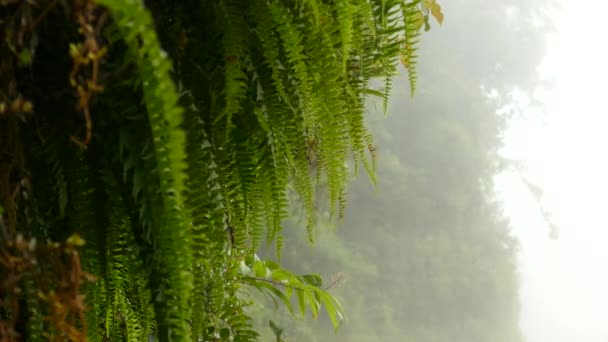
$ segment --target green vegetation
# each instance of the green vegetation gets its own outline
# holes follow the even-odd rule
[[[500,159],[501,134],[511,113],[504,111],[504,105],[511,103],[513,89],[527,94],[537,85],[538,79],[534,70],[543,58],[543,41],[547,28],[543,27],[542,6],[531,6],[526,2],[491,2],[480,0],[458,0],[443,4],[448,17],[442,29],[430,31],[421,44],[417,95],[412,102],[407,98],[407,76],[397,77],[389,106],[390,117],[385,119],[381,112],[382,103],[371,102],[368,107],[370,123],[378,144],[377,186],[373,188],[363,176],[349,188],[349,203],[344,222],[335,232],[320,228],[313,248],[303,241],[301,222],[289,220],[285,244],[291,247],[283,252],[282,264],[300,272],[318,272],[336,281],[331,291],[343,304],[346,314],[345,322],[337,334],[329,329],[329,320],[276,320],[283,309],[258,308],[254,315],[260,327],[266,327],[270,318],[284,330],[282,335],[287,341],[340,342],[396,341],[431,342],[523,342],[519,327],[519,300],[516,264],[518,244],[510,234],[509,224],[495,198],[492,179],[508,161]],[[269,329],[266,339],[270,341],[272,333]]]
[[[362,119],[367,96],[380,96],[386,104],[400,59],[408,68],[412,93],[416,82],[416,57],[418,37],[430,13],[440,21],[444,17],[435,1],[364,0],[308,1],[251,0],[177,1],[106,0],[38,1],[3,0],[0,6],[0,203],[4,209],[0,229],[0,272],[4,277],[0,290],[0,340],[147,341],[151,335],[161,341],[250,341],[258,338],[244,309],[250,302],[239,294],[248,285],[282,300],[292,310],[290,296],[297,298],[300,313],[309,308],[316,317],[322,304],[336,327],[343,312],[339,303],[324,290],[320,277],[312,275],[297,276],[273,263],[257,260],[255,252],[263,241],[275,242],[278,255],[283,244],[282,225],[290,201],[303,209],[310,239],[315,225],[319,194],[325,194],[331,218],[343,218],[350,159],[374,173],[375,147]],[[371,79],[382,79],[382,89],[369,89]]]

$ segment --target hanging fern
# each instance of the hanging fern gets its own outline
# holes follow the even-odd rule
[[[381,97],[386,106],[399,60],[406,66],[413,94],[417,79],[416,54],[422,18],[435,15],[441,23],[443,15],[435,1],[371,0],[212,0],[193,1],[144,0],[68,0],[60,3],[3,1],[0,8],[0,62],[0,184],[0,255],[56,253],[47,261],[35,259],[13,285],[24,290],[22,295],[0,293],[1,304],[0,339],[36,340],[49,337],[74,341],[87,340],[164,341],[257,340],[242,296],[246,284],[278,296],[290,308],[289,296],[297,298],[300,311],[309,308],[315,317],[323,303],[336,327],[343,311],[336,300],[323,290],[317,276],[297,276],[272,263],[255,260],[255,251],[264,243],[275,243],[279,259],[283,245],[282,224],[293,201],[303,209],[310,240],[314,241],[315,215],[326,204],[337,221],[345,214],[348,180],[361,164],[374,179],[376,149],[364,121],[364,106],[369,95]],[[57,270],[57,286],[44,279],[49,269]],[[11,318],[20,308],[29,314],[20,321]],[[271,282],[287,283],[289,289],[278,290]],[[383,89],[373,89],[373,79],[382,80]],[[64,241],[37,245],[31,241]],[[20,268],[4,262],[13,273]]]
[[[151,279],[159,332],[162,338],[182,340],[188,339],[189,330],[186,326],[189,310],[188,301],[192,285],[192,277],[189,272],[191,259],[189,248],[191,244],[190,221],[184,209],[185,173],[185,135],[180,126],[182,122],[182,109],[177,105],[178,96],[170,76],[171,64],[156,37],[151,16],[139,1],[110,1],[103,0],[99,2],[110,8],[129,48],[137,58],[138,78],[141,83],[150,125],[155,154],[156,168],[155,172],[159,180],[159,192],[163,208],[158,208],[156,224],[152,228],[153,232],[154,258]]]
[[[420,33],[420,10],[418,7],[422,0],[417,0],[410,3],[400,5],[402,8],[402,14],[404,19],[405,35],[402,52],[402,60],[407,62],[403,63],[407,66],[408,72],[408,80],[409,78],[411,96],[413,96],[415,92],[417,81],[417,68],[416,70],[417,57],[416,53],[417,49],[418,40]]]

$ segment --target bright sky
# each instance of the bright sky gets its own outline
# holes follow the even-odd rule
[[[545,205],[552,213],[560,232],[558,241],[548,239],[549,228],[544,224],[533,198],[514,174],[507,174],[497,177],[497,183],[505,202],[505,208],[522,243],[521,263],[522,328],[529,342],[608,342],[608,202],[608,110],[606,104],[608,97],[608,20],[608,0],[562,0],[564,7],[556,16],[557,33],[550,38],[549,53],[541,71],[547,77],[556,79],[555,89],[539,95],[546,106],[542,119],[533,113],[529,119],[516,122],[507,136],[505,156],[526,161],[530,179],[543,188]]]

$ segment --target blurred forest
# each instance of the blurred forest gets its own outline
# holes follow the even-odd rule
[[[536,71],[544,54],[544,39],[551,26],[546,16],[547,2],[463,0],[442,2],[446,18],[441,28],[432,29],[421,44],[419,68],[420,78],[415,99],[411,100],[405,75],[397,79],[390,103],[388,120],[382,116],[381,103],[369,103],[369,119],[379,146],[378,184],[374,189],[365,175],[353,183],[345,220],[337,230],[319,228],[314,246],[310,246],[301,222],[292,219],[285,230],[287,247],[282,253],[281,264],[300,272],[319,272],[330,280],[331,292],[341,300],[347,313],[345,325],[335,334],[327,321],[293,320],[281,309],[273,310],[271,306],[253,308],[258,323],[266,333],[262,340],[274,340],[269,320],[286,330],[283,336],[289,341],[328,341],[517,342],[522,341],[519,325],[519,304],[516,260],[518,245],[494,195],[493,177],[506,163],[498,154],[501,144],[501,135],[510,117],[517,114],[516,97],[531,93],[541,82]],[[274,253],[269,249],[266,253],[270,258]]]

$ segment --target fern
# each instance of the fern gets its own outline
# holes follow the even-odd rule
[[[99,1],[112,11],[129,47],[138,58],[138,73],[142,86],[152,134],[159,181],[159,192],[162,197],[163,210],[158,224],[154,229],[155,260],[153,268],[155,287],[154,291],[156,314],[160,337],[164,340],[187,340],[190,332],[185,323],[189,315],[188,300],[192,286],[191,275],[188,271],[191,259],[189,248],[191,244],[189,219],[185,215],[183,194],[185,190],[185,135],[180,126],[182,122],[182,110],[177,104],[178,96],[169,74],[171,66],[166,54],[161,48],[154,31],[151,16],[139,1],[124,2],[120,1],[104,0]]]
[[[68,218],[71,226],[76,227],[84,222],[88,222],[87,226],[80,229],[80,233],[87,243],[87,247],[83,252],[83,269],[90,274],[96,275],[105,274],[106,259],[105,250],[106,244],[104,240],[107,230],[108,220],[96,211],[107,206],[107,199],[104,192],[98,190],[99,172],[90,168],[97,165],[89,159],[90,155],[86,153],[81,154],[73,154],[65,164],[70,172],[66,175],[70,181],[67,187],[71,206],[68,211]],[[105,295],[103,283],[98,282],[88,285],[85,289],[87,304],[90,309],[87,312],[87,325],[93,327],[100,321],[104,320],[103,305]],[[98,334],[98,329],[88,329],[88,335],[93,341]]]
[[[185,92],[182,97],[182,102],[186,104],[186,122],[189,128],[187,138],[189,188],[194,190],[187,192],[188,198],[187,202],[192,211],[193,223],[193,263],[194,289],[191,299],[194,306],[191,313],[192,331],[191,336],[195,341],[203,337],[205,328],[207,314],[205,310],[214,309],[207,306],[205,302],[209,296],[209,276],[213,270],[214,264],[212,260],[223,253],[227,243],[226,232],[223,219],[224,215],[217,173],[218,172],[209,137],[205,131],[204,126],[197,107],[193,104],[191,95]],[[222,292],[223,284],[219,283],[212,283]]]
[[[341,0],[336,2],[337,17],[339,24],[339,30],[341,38],[342,52],[342,65],[345,73],[348,62],[350,58],[350,54],[352,47],[355,7],[352,5],[350,0]]]
[[[38,295],[33,278],[31,274],[27,274],[25,278],[25,289],[27,312],[30,318],[27,323],[27,336],[32,340],[42,340],[43,338],[44,325],[43,320],[43,311],[37,299]]]
[[[283,43],[289,65],[293,75],[295,77],[294,84],[298,91],[299,103],[299,108],[303,116],[304,131],[308,136],[312,135],[314,118],[315,104],[312,98],[312,87],[310,83],[310,77],[307,64],[307,59],[302,42],[304,38],[303,34],[294,20],[293,15],[283,4],[277,1],[273,1],[269,3],[270,11],[278,33]]]
[[[420,29],[419,20],[420,11],[418,7],[422,0],[415,0],[408,3],[401,4],[405,30],[405,37],[404,46],[402,50],[402,58],[407,62],[408,78],[410,86],[410,93],[413,98],[416,89],[417,79],[417,70],[416,66],[417,62],[417,57],[416,53]]]
[[[242,298],[244,261],[251,261],[260,245],[274,243],[279,260],[283,246],[282,229],[293,199],[304,212],[309,240],[313,242],[317,210],[327,204],[337,222],[345,215],[348,182],[361,165],[375,182],[376,149],[364,121],[364,106],[369,95],[382,97],[386,108],[400,57],[406,66],[413,94],[417,81],[416,54],[423,3],[419,0],[224,0],[210,1],[130,0],[67,1],[65,6],[49,6],[37,18],[45,25],[31,24],[29,14],[39,10],[29,4],[19,5],[24,11],[0,10],[0,29],[13,33],[0,42],[2,77],[10,87],[0,88],[0,132],[8,131],[6,146],[24,146],[23,165],[13,169],[0,164],[3,181],[3,200],[12,206],[0,219],[26,236],[61,241],[76,232],[88,241],[81,255],[84,272],[92,273],[96,280],[82,289],[89,310],[79,328],[89,327],[87,334],[91,341],[119,340],[142,341],[152,336],[161,341],[193,341],[217,339],[252,341],[257,339]],[[342,310],[332,296],[320,291],[318,276],[297,276],[273,264],[257,262],[248,266],[270,269],[267,280],[284,281],[297,288],[290,293],[252,281],[282,299],[293,295],[316,316],[322,302],[336,325]],[[45,265],[22,277],[29,317],[24,333],[28,340],[39,340],[46,333],[60,330],[42,318],[46,313],[33,294],[47,285],[32,275]],[[79,136],[84,128],[91,138],[74,146],[69,137]],[[50,62],[20,64],[24,56]],[[78,29],[87,44],[72,42]],[[68,46],[79,46],[80,54],[68,54]],[[375,78],[383,82],[383,89],[372,89]],[[16,67],[34,68],[35,72],[17,72]],[[78,112],[70,99],[74,96],[80,100]],[[17,188],[13,204],[6,195]],[[63,82],[69,78],[77,91]],[[443,17],[437,6],[432,14]],[[61,302],[79,303],[60,297]],[[0,238],[0,250],[7,244]]]
[[[246,98],[247,84],[246,86],[247,76],[243,70],[246,63],[247,55],[243,52],[243,47],[248,39],[248,29],[242,14],[246,9],[241,1],[231,0],[218,1],[218,12],[222,14],[225,21],[222,25],[222,43],[224,59],[225,81],[224,91],[225,95],[225,105],[221,114],[217,116],[216,122],[225,117],[227,131],[232,127],[232,116],[240,112],[242,108],[240,103]]]

